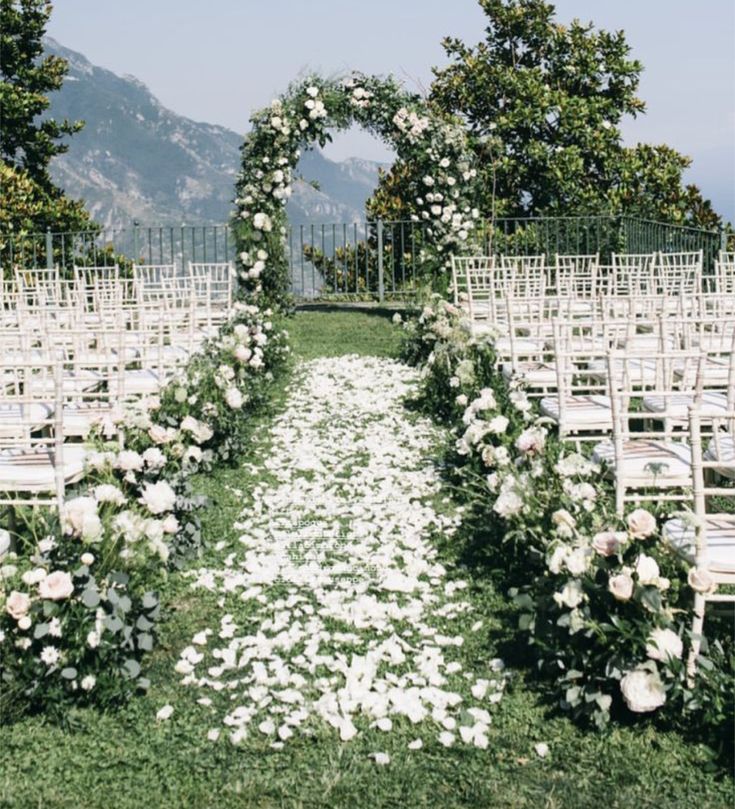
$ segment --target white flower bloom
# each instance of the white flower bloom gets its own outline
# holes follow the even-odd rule
[[[45,646],[40,653],[40,660],[46,665],[50,667],[55,665],[60,660],[60,652],[55,646]]]
[[[150,447],[144,451],[142,458],[145,464],[149,469],[154,470],[162,468],[166,463],[166,457],[158,447]]]
[[[637,713],[645,713],[655,711],[666,703],[666,692],[657,671],[643,668],[639,668],[629,672],[621,679],[620,687],[625,703],[630,710]]]
[[[639,582],[644,585],[659,585],[660,570],[656,560],[643,553],[638,558],[635,570],[638,576]]]
[[[639,508],[630,513],[627,518],[628,529],[633,537],[639,539],[647,538],[656,532],[657,526],[655,517],[645,509]]]
[[[553,599],[558,605],[570,608],[574,608],[580,605],[584,599],[584,591],[581,583],[578,579],[573,579],[568,581],[560,592],[554,593]]]
[[[172,510],[176,503],[176,493],[166,481],[160,481],[156,483],[147,483],[141,492],[140,502],[147,507],[152,514],[157,515]]]
[[[96,677],[93,675],[87,675],[81,680],[80,687],[85,691],[92,691],[96,684]]]
[[[229,387],[225,393],[225,400],[229,408],[236,410],[241,408],[244,402],[241,392],[236,387]]]
[[[670,658],[681,659],[683,651],[683,643],[680,637],[676,633],[669,629],[663,629],[657,628],[652,630],[647,640],[646,649],[647,656],[651,659],[661,661],[665,661]]]
[[[74,498],[65,502],[61,516],[62,525],[64,532],[80,538],[88,542],[93,542],[98,540],[102,537],[103,527],[97,512],[97,501],[92,497],[83,496]]]

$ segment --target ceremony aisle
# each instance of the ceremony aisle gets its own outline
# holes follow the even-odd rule
[[[442,480],[438,462],[446,433],[404,403],[416,386],[417,372],[394,360],[397,335],[388,318],[362,313],[299,313],[288,325],[298,361],[270,416],[252,424],[252,449],[237,467],[198,479],[197,490],[211,499],[203,520],[205,555],[169,581],[169,603],[174,604],[151,675],[152,690],[116,713],[76,710],[62,729],[32,717],[0,730],[0,806],[233,807],[585,807],[604,800],[609,807],[684,807],[696,800],[711,807],[727,805],[727,786],[713,773],[707,749],[650,726],[612,729],[606,736],[583,731],[564,718],[533,688],[531,675],[513,662],[523,651],[514,647],[514,618],[506,597],[483,574],[463,565],[458,510]],[[499,649],[510,655],[504,667]]]

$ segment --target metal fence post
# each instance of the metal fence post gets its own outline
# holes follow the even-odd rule
[[[384,273],[383,240],[383,223],[382,219],[378,219],[377,224],[377,231],[378,275],[378,286],[379,300],[382,304],[384,300]]]
[[[138,228],[139,224],[138,220],[133,220],[133,252],[134,256],[133,260],[136,264],[140,261],[139,252],[139,239]]]
[[[47,227],[45,238],[46,264],[47,269],[53,269],[54,265],[53,258],[53,242],[52,233],[50,227]]]

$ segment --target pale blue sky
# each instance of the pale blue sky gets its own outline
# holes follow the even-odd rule
[[[179,114],[245,131],[251,110],[270,102],[299,72],[313,69],[329,74],[358,69],[368,73],[393,73],[420,90],[431,83],[431,66],[445,63],[439,40],[445,35],[456,35],[471,43],[482,39],[485,18],[475,0],[127,0],[57,0],[48,33],[64,45],[82,52],[95,64],[140,78],[164,104]],[[727,217],[735,220],[735,1],[723,0],[560,0],[556,4],[559,20],[591,19],[601,28],[625,30],[634,55],[646,66],[639,93],[648,104],[648,114],[624,125],[626,141],[666,142],[695,159],[687,179],[698,183]],[[375,159],[391,159],[384,146],[360,131],[341,134],[327,152],[335,160],[354,155]]]

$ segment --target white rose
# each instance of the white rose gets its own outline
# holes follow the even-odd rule
[[[524,454],[541,452],[545,445],[545,435],[544,431],[534,428],[529,428],[519,435],[515,443],[516,449]]]
[[[547,567],[553,574],[557,575],[561,572],[568,550],[567,546],[557,545],[554,549],[551,555],[547,557]]]
[[[203,452],[198,446],[192,445],[186,449],[183,458],[185,462],[198,464],[201,460]]]
[[[646,647],[647,656],[653,660],[664,661],[670,658],[681,659],[683,651],[683,644],[681,638],[674,632],[670,629],[663,629],[657,628],[652,630],[647,640]]]
[[[589,548],[580,547],[576,549],[571,553],[567,555],[565,562],[567,568],[572,575],[578,576],[587,571],[593,551]]]
[[[43,568],[35,568],[25,572],[21,577],[24,584],[28,586],[32,586],[36,585],[46,577],[46,570]]]
[[[505,433],[509,422],[508,418],[502,415],[496,416],[488,422],[488,432],[499,435]]]
[[[83,565],[89,566],[93,563],[95,558],[93,554],[88,552],[81,554],[80,559]]]
[[[95,500],[99,503],[112,503],[118,505],[124,505],[126,502],[125,494],[116,486],[111,484],[101,484],[93,488]]]
[[[68,598],[74,592],[74,587],[70,574],[64,571],[54,571],[47,576],[43,581],[39,583],[39,594],[41,598],[56,601]]]
[[[235,349],[233,353],[237,360],[243,363],[248,362],[252,356],[252,350],[246,346],[242,345],[238,345]]]
[[[577,607],[584,599],[584,593],[581,582],[577,580],[570,580],[565,585],[560,592],[555,593],[553,597],[555,602],[560,606],[565,606],[571,608]]]
[[[565,509],[560,509],[553,513],[552,517],[552,521],[556,527],[557,534],[562,537],[569,538],[573,536],[576,525],[576,522],[572,515]]]
[[[698,568],[694,567],[689,570],[688,577],[689,586],[696,592],[707,594],[713,593],[717,587],[715,580],[706,568]]]
[[[82,679],[80,684],[82,689],[86,691],[91,691],[95,687],[96,683],[96,677],[93,675],[88,675],[83,678]]]
[[[225,400],[227,404],[231,409],[236,410],[241,408],[243,404],[243,397],[239,390],[234,387],[229,387],[225,393]]]
[[[657,526],[655,517],[645,509],[639,508],[630,513],[627,518],[627,523],[629,531],[634,538],[641,539],[647,538],[656,532]]]
[[[93,542],[101,538],[104,529],[97,513],[97,502],[94,497],[82,496],[67,501],[64,505],[61,516],[62,526],[65,533],[81,538],[86,541]]]
[[[519,495],[513,491],[507,491],[501,493],[496,500],[492,509],[497,513],[506,519],[516,515],[521,511],[523,505],[523,501]]]
[[[148,429],[148,435],[155,444],[164,444],[169,443],[176,438],[176,431],[172,428],[168,428],[155,424]]]
[[[28,594],[13,590],[9,595],[5,604],[5,609],[17,622],[26,615],[31,605],[31,600]]]
[[[636,669],[627,673],[620,682],[620,689],[627,707],[632,711],[638,713],[644,713],[656,710],[666,702],[666,695],[663,685],[657,672],[644,669]]]
[[[596,552],[602,556],[607,557],[611,556],[617,553],[627,539],[627,535],[623,532],[605,531],[595,534],[592,540],[592,546]]]
[[[634,589],[634,582],[631,576],[624,572],[610,578],[608,584],[608,589],[615,598],[620,601],[628,601],[632,597]]]
[[[162,468],[166,463],[166,457],[161,450],[156,447],[151,447],[143,452],[142,458],[146,466],[153,470]]]
[[[636,564],[636,570],[640,583],[646,585],[659,585],[660,569],[655,559],[644,554],[640,554]]]
[[[154,484],[148,483],[142,491],[140,502],[144,504],[151,513],[155,515],[170,511],[174,508],[176,501],[176,494],[169,484],[165,481],[160,481]]]
[[[135,451],[127,450],[123,450],[118,455],[115,464],[117,468],[123,471],[138,471],[142,469],[144,462],[142,456]]]

